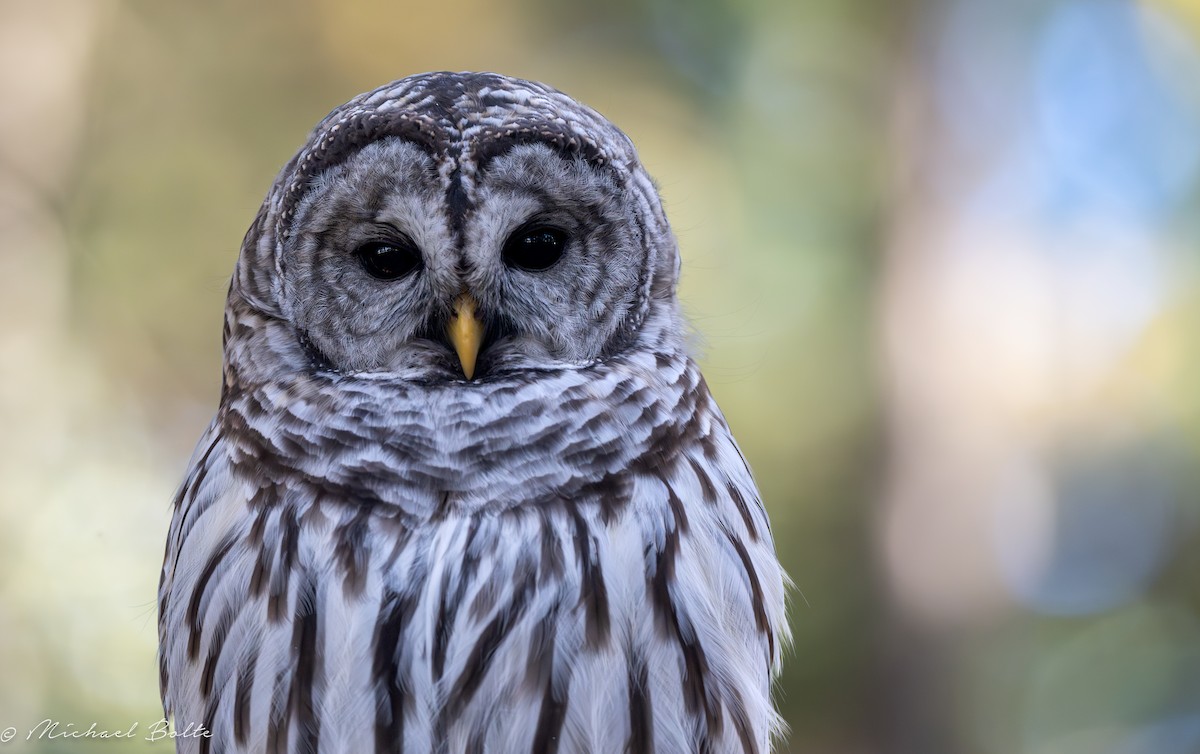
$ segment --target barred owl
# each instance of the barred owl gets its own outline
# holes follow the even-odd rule
[[[655,189],[627,136],[595,112],[545,85],[491,74],[433,73],[406,78],[357,97],[329,114],[279,175],[243,241],[226,304],[221,402],[175,499],[159,590],[160,690],[185,752],[766,752],[782,726],[769,697],[785,639],[785,581],[752,475],[686,346],[676,291],[680,257]]]

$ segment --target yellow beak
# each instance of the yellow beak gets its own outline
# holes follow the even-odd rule
[[[482,341],[484,329],[482,324],[476,316],[476,301],[468,294],[464,293],[456,301],[454,305],[455,310],[448,327],[448,336],[456,352],[466,378],[472,379],[475,369],[478,352]]]

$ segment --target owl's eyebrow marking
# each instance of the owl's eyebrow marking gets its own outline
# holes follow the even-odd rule
[[[457,241],[456,248],[461,251],[466,215],[477,206],[464,183],[464,171],[474,178],[486,173],[492,162],[522,145],[544,145],[565,162],[574,163],[581,158],[594,168],[603,168],[610,163],[596,145],[573,135],[556,131],[547,127],[539,129],[532,127],[525,130],[507,130],[496,135],[478,137],[479,145],[472,152],[465,151],[463,142],[456,141],[448,145],[451,151],[444,159],[451,159],[454,164],[446,190],[446,203],[449,225]]]
[[[314,187],[314,183],[323,173],[350,160],[360,149],[372,143],[390,138],[398,138],[421,150],[435,163],[447,157],[448,139],[443,131],[415,116],[405,114],[393,119],[380,117],[378,113],[370,112],[349,120],[335,131],[328,134],[302,160],[285,190],[277,224],[277,233],[285,239],[288,235],[287,230],[301,201]]]
[[[505,132],[501,135],[482,139],[477,149],[471,154],[480,172],[485,171],[494,159],[508,153],[518,146],[539,144],[548,147],[561,158],[569,162],[582,159],[594,168],[604,168],[610,164],[608,159],[596,144],[575,135],[559,131],[546,126],[539,128],[532,125],[526,129]]]

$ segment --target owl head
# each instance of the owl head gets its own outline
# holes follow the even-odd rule
[[[359,96],[328,114],[281,172],[245,238],[231,288],[226,321],[226,380],[256,380],[283,372],[324,371],[385,376],[408,381],[484,381],[533,370],[578,368],[636,348],[664,349],[677,346],[680,329],[675,296],[679,256],[659,198],[628,137],[593,110],[544,85],[493,74],[441,72],[412,76]]]

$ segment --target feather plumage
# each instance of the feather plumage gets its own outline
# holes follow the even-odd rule
[[[694,363],[685,354],[674,294],[678,257],[653,187],[624,136],[593,112],[544,87],[488,74],[436,74],[409,79],[363,96],[330,115],[284,171],[247,236],[227,308],[225,377],[220,410],[198,447],[176,500],[159,594],[162,698],[177,727],[198,722],[212,737],[178,741],[180,751],[445,752],[766,752],[781,725],[770,703],[770,685],[786,636],[783,577],[752,475]],[[437,172],[447,196],[446,227],[453,229],[456,206],[478,206],[488,192],[480,166],[511,152],[513,135],[563,148],[610,177],[591,182],[625,204],[641,261],[630,275],[630,294],[585,321],[607,333],[589,357],[521,345],[520,326],[490,373],[472,382],[445,376],[444,353],[424,363],[422,350],[401,368],[347,369],[338,365],[345,341],[323,348],[288,315],[298,309],[287,254],[322,208],[310,197],[343,179],[330,172],[370,144],[401,134],[454,166]],[[494,310],[515,293],[480,296]],[[463,215],[457,237],[471,233],[472,219]]]

